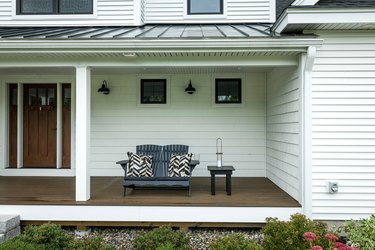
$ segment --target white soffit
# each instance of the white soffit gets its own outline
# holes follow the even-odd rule
[[[299,32],[308,29],[359,29],[370,30],[375,29],[375,8],[288,8],[282,15],[275,24],[273,28],[274,32],[281,33],[288,33]]]

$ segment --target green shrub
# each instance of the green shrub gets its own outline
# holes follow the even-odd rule
[[[20,237],[17,237],[13,238],[4,242],[5,243],[0,244],[0,250],[45,250],[45,249],[44,245],[37,244],[33,243],[25,242],[20,239]]]
[[[46,249],[51,250],[59,250],[67,248],[71,243],[73,239],[73,236],[69,235],[62,230],[61,226],[51,223],[47,223],[39,226],[29,225],[26,227],[24,232],[20,235],[20,239],[24,242],[42,245],[44,245]]]
[[[210,248],[210,249],[215,250],[261,250],[261,249],[260,245],[255,242],[256,241],[246,239],[244,235],[239,233],[235,233],[237,234],[230,234],[230,235],[219,238],[211,243]]]
[[[362,250],[374,250],[375,248],[375,215],[371,215],[368,219],[362,219],[358,221],[351,220],[344,223],[344,229],[350,242],[351,242],[353,247],[357,247],[361,249]]]
[[[181,231],[174,231],[169,227],[159,227],[161,228],[156,228],[148,232],[140,232],[134,240],[134,248],[137,250],[152,250],[161,249],[165,250],[169,249],[182,250],[190,249],[189,244],[189,239],[186,233]]]
[[[176,249],[172,243],[167,243],[165,244],[164,244],[156,248],[156,250],[174,250]]]
[[[92,249],[99,250],[111,250],[115,248],[106,245],[101,237],[97,237],[95,238],[87,238],[83,240],[79,240],[79,239],[73,241],[69,247],[69,250],[94,250]]]
[[[263,246],[265,250],[303,250],[310,249],[309,243],[304,239],[303,234],[306,232],[313,232],[320,237],[313,243],[320,246],[324,249],[328,248],[328,244],[327,240],[323,237],[327,232],[327,225],[322,222],[318,222],[307,219],[304,215],[300,214],[295,214],[291,216],[290,221],[281,221],[276,218],[267,218],[267,223],[262,229],[264,236]]]

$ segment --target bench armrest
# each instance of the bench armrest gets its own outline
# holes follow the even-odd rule
[[[190,170],[190,176],[196,166],[199,165],[200,162],[197,160],[192,160],[189,162]]]
[[[122,160],[117,162],[116,163],[116,164],[120,164],[121,166],[124,170],[126,173],[126,169],[127,163],[130,161],[128,160]]]

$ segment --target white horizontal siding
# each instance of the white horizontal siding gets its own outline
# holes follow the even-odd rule
[[[317,219],[343,220],[354,218],[365,217],[375,212],[375,84],[375,36],[364,33],[349,34],[337,33],[330,35],[322,32],[321,36],[324,40],[324,45],[318,51],[313,70],[312,103],[312,139],[313,217]],[[340,191],[336,194],[328,194],[327,184],[330,181],[338,181]]]
[[[115,20],[121,20],[127,23],[133,23],[134,15],[133,0],[97,0],[97,16],[98,20],[104,20],[108,19]]]
[[[241,20],[245,22],[270,22],[271,10],[275,6],[271,5],[273,1],[267,0],[227,0],[227,18],[230,20]]]
[[[240,22],[257,23],[262,22],[266,23],[274,21],[275,5],[274,0],[226,0],[224,15],[208,15],[187,15],[186,1],[182,0],[142,0],[140,13],[134,13],[134,0],[94,0],[94,15],[69,15],[65,16],[59,15],[31,15],[27,16],[23,15],[14,15],[15,11],[15,1],[9,0],[0,0],[0,20],[3,26],[44,26],[47,20],[50,26],[59,25],[83,25],[135,25],[135,16],[141,15],[141,20],[146,23],[201,23],[210,22],[221,23]]]
[[[294,198],[299,201],[300,196],[299,192],[300,188],[300,173],[301,169],[300,158],[300,82],[297,69],[292,69],[288,70],[282,69],[277,69],[267,74],[267,115],[266,144],[267,148],[266,153],[266,163],[267,177]]]
[[[91,152],[91,175],[122,175],[123,171],[115,162],[122,159],[127,159],[126,152],[135,150],[136,145],[143,144],[188,144],[191,152],[200,154],[201,164],[194,170],[194,176],[208,176],[207,165],[216,163],[216,138],[221,137],[223,141],[223,163],[236,166],[235,176],[265,176],[265,75],[261,73],[248,73],[250,74],[216,75],[206,74],[194,75],[184,74],[152,76],[158,78],[167,78],[170,89],[168,104],[157,107],[137,104],[139,93],[139,77],[148,77],[135,75],[93,76],[92,103]],[[221,105],[213,105],[212,101],[213,93],[213,84],[215,77],[243,77],[243,104],[239,106]],[[106,79],[112,92],[107,96],[98,93],[97,88],[101,83],[103,79]],[[193,95],[186,94],[184,91],[190,79],[197,90]]]
[[[13,3],[12,5],[12,0],[0,0],[0,20],[7,20],[11,19],[12,15],[12,9]]]
[[[184,18],[184,0],[145,0],[145,23],[156,23],[169,22],[182,21]]]
[[[223,0],[226,2],[224,15],[187,15],[187,10],[186,1],[182,0],[145,0],[145,14],[147,23],[166,23],[170,22],[179,23],[195,23],[214,22],[218,23],[223,22],[272,22],[274,18],[275,5],[273,0]]]
[[[49,26],[62,26],[66,25],[83,26],[87,25],[91,26],[98,25],[134,25],[134,0],[93,0],[94,5],[94,14],[90,15],[15,15],[16,1],[8,0],[0,0],[0,21],[3,26],[45,26],[47,20]]]

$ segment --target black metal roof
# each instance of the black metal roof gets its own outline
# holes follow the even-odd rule
[[[315,6],[320,7],[375,7],[375,0],[321,0],[315,4]]]
[[[270,37],[275,36],[270,29],[272,24],[147,24],[142,26],[84,27],[0,27],[0,39],[198,39],[221,38],[237,38]]]

